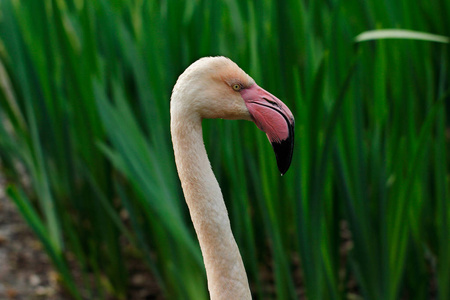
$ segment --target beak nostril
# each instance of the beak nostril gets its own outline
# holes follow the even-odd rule
[[[269,99],[266,97],[262,97],[262,99],[273,105],[277,107],[280,107],[278,103],[276,101]]]

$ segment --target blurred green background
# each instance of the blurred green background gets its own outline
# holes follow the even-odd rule
[[[174,163],[169,127],[170,92],[179,74],[198,57],[214,55],[228,56],[266,89],[289,105],[296,119],[296,141],[293,162],[287,174],[280,178],[271,147],[264,134],[248,121],[205,120],[204,138],[213,168],[223,191],[235,236],[241,252],[255,299],[450,299],[449,104],[449,49],[447,44],[415,40],[383,40],[355,43],[354,38],[363,31],[388,28],[401,28],[450,36],[450,2],[445,0],[348,1],[330,0],[242,1],[47,0],[0,0],[0,153],[2,168],[10,183],[8,193],[43,244],[73,299],[128,299],[131,260],[140,262],[151,272],[166,299],[208,299],[206,278],[199,246],[183,198]],[[83,276],[73,276],[76,268]]]

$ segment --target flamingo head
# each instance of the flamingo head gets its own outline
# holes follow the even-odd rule
[[[206,57],[198,60],[188,67],[180,76],[175,85],[172,96],[172,101],[178,105],[171,105],[171,114],[176,109],[178,113],[183,112],[187,116],[206,118],[241,119],[253,121],[259,129],[265,132],[274,150],[279,170],[283,176],[291,165],[294,143],[294,119],[293,115],[287,106],[275,96],[258,86],[253,79],[228,58],[222,57]]]

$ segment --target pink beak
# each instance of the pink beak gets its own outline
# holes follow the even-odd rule
[[[255,83],[249,87],[242,89],[240,93],[253,120],[259,129],[265,132],[268,138],[271,143],[275,153],[278,168],[282,176],[286,173],[291,163],[294,145],[294,118],[290,110],[284,103],[274,96],[260,87]]]

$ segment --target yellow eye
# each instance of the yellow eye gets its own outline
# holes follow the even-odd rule
[[[232,86],[233,90],[238,91],[242,90],[241,89],[241,85],[237,84],[235,84]]]

